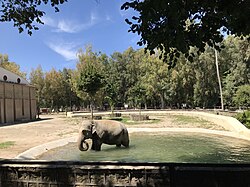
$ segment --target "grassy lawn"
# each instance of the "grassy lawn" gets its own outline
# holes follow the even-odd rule
[[[189,123],[194,124],[192,123],[206,124],[211,123],[207,121],[198,117],[189,116],[185,115],[172,115],[172,118],[173,116],[175,122],[178,123]]]
[[[116,120],[121,122],[125,124],[131,125],[146,124],[152,124],[160,122],[160,119],[153,119],[141,121],[132,121],[129,116],[124,116],[121,118],[114,118],[111,120]]]
[[[170,115],[171,119],[172,117],[173,122],[177,124],[177,126],[181,125],[182,126],[189,125],[190,127],[190,125],[194,127],[210,129],[214,129],[215,127],[221,129],[225,129],[222,127],[220,127],[216,125],[212,122],[205,120],[199,117],[194,116],[182,115]]]
[[[5,142],[1,142],[0,145],[0,149],[3,149],[8,148],[14,145],[16,143],[13,141],[7,141]]]

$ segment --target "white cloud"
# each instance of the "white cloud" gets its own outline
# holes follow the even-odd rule
[[[90,21],[91,24],[94,24],[98,19],[98,17],[96,13],[95,12],[91,12]]]
[[[112,19],[110,15],[106,15],[106,19],[104,20],[108,21],[112,21]]]
[[[42,17],[42,21],[45,23],[43,24],[53,27],[57,26],[56,25],[55,21],[51,18],[47,16],[43,16],[45,17]]]
[[[82,30],[82,25],[77,23],[72,22],[74,21],[64,20],[60,20],[57,25],[57,29],[54,31],[59,32],[74,33],[76,33]]]
[[[75,33],[88,29],[96,24],[100,20],[97,14],[93,11],[92,11],[89,18],[87,22],[83,23],[80,23],[74,20],[64,19],[59,20],[55,20],[50,17],[46,16],[42,18],[42,20],[44,23],[46,25],[53,28],[52,32],[58,32],[71,33]]]
[[[67,61],[69,61],[76,60],[77,58],[78,45],[74,43],[58,42],[48,42],[47,44],[50,49],[51,49],[60,55]]]

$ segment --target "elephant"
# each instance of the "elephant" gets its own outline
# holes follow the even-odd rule
[[[116,121],[111,120],[107,120],[93,121],[89,120],[91,121],[83,121],[79,130],[79,134],[77,144],[78,142],[78,147],[80,151],[86,151],[90,148],[89,147],[88,143],[84,140],[88,139],[92,139],[92,145],[91,149],[97,151],[101,151],[101,147],[102,143],[110,145],[116,145],[117,147],[121,147],[121,144],[122,145],[127,148],[129,147],[129,136],[128,131],[124,124],[121,123]]]

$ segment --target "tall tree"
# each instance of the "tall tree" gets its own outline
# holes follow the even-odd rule
[[[203,53],[199,56],[199,60],[195,62],[196,82],[194,85],[194,101],[196,105],[196,106],[203,107],[212,107],[216,106],[219,101],[219,87],[216,72],[214,49],[210,47],[207,46],[207,47],[204,53]]]
[[[76,92],[73,88],[73,70],[65,68],[64,67],[62,71],[58,71],[61,73],[62,77],[63,95],[63,97],[61,99],[62,104],[68,111],[68,107],[70,107],[70,111],[72,111],[72,107],[75,106],[79,106],[80,104],[80,100],[77,96]]]
[[[172,69],[170,70],[171,74],[171,87],[170,85],[171,90],[170,95],[171,93],[171,103],[177,106],[177,107],[181,107],[182,104],[186,105],[186,107],[190,107],[194,106],[194,85],[196,81],[196,79],[195,74],[196,76],[195,67],[195,63],[192,63],[185,58],[183,54],[181,54],[180,57],[177,62],[176,66]],[[193,48],[189,50],[191,51],[189,52],[195,53],[195,49]],[[198,57],[196,56],[195,60],[198,60]]]
[[[132,1],[124,3],[121,8],[125,10],[131,8],[138,12],[138,15],[133,16],[132,19],[126,19],[126,21],[130,26],[130,31],[141,36],[141,38],[138,44],[143,45],[153,53],[156,48],[162,50],[166,61],[169,53],[171,58],[168,62],[172,65],[175,53],[178,57],[179,51],[188,54],[189,46],[197,46],[201,51],[205,51],[205,45],[208,44],[209,46],[218,48],[216,44],[224,40],[221,31],[228,34],[245,35],[249,34],[250,30],[250,24],[249,20],[250,14],[250,1],[246,0],[233,0],[227,1],[223,0],[211,1],[187,0],[188,1],[178,0],[132,0]]]
[[[115,106],[119,101],[121,97],[120,98],[120,93],[119,91],[121,88],[120,74],[117,67],[119,66],[116,61],[112,60],[110,60],[110,61],[105,67],[105,84],[104,89],[105,95],[105,99],[109,104],[111,108],[111,113],[115,112],[114,111]]]
[[[38,110],[38,116],[41,107],[45,107],[44,92],[45,80],[44,73],[41,66],[39,65],[36,69],[32,69],[30,73],[29,79],[31,84],[36,88],[36,95]]]
[[[88,46],[90,47],[87,47],[85,53],[81,52],[78,56],[79,60],[79,65],[80,69],[78,70],[79,72],[79,76],[77,82],[77,87],[80,92],[86,92],[90,99],[91,114],[91,118],[93,119],[93,104],[96,94],[103,86],[103,79],[104,79],[102,70],[103,68],[101,64],[98,60],[98,58],[97,54],[92,51],[92,47]]]
[[[141,60],[140,58],[141,56],[138,51],[135,50],[131,47],[124,51],[123,55],[123,59],[126,64],[126,69],[127,73],[126,74],[127,90],[127,101],[129,102],[130,106],[137,107],[138,107],[138,101],[142,99],[139,97],[140,93],[139,93],[141,88],[138,82],[141,76],[141,71],[140,66]],[[138,95],[137,97],[135,96]]]
[[[127,65],[128,61],[126,59],[126,55],[123,54],[125,53],[115,52],[111,55],[110,66],[111,66],[110,71],[106,72],[114,76],[114,82],[117,87],[118,92],[117,93],[117,103],[123,103],[123,104],[127,102],[127,91],[130,85],[130,82],[132,81],[128,81],[129,77],[130,77],[127,69]]]
[[[142,84],[143,87],[144,85],[146,99],[151,101],[151,103],[155,103],[154,101],[155,99],[160,100],[160,104],[162,109],[165,108],[165,100],[169,101],[168,99],[170,95],[169,93],[170,89],[170,80],[169,71],[166,63],[162,63],[164,62],[158,58],[160,57],[157,54],[149,56],[151,55],[147,52],[142,59],[142,63],[143,62],[141,66],[142,76],[140,84]]]
[[[46,103],[47,107],[54,109],[57,111],[64,105],[62,101],[62,99],[65,95],[65,90],[63,84],[63,78],[62,74],[54,69],[53,69],[48,72],[45,73],[45,84],[44,97],[45,97],[47,102]]]
[[[225,47],[219,54],[220,65],[224,76],[223,83],[223,93],[225,100],[226,106],[230,107],[234,105],[232,96],[236,93],[238,87],[245,84],[250,84],[250,43],[245,36],[240,38],[241,37],[228,36],[223,42]]]

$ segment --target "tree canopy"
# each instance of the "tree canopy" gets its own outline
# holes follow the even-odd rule
[[[1,6],[0,11],[0,22],[9,22],[13,21],[14,25],[14,27],[18,27],[19,32],[23,32],[25,28],[30,36],[32,34],[32,30],[38,30],[38,27],[36,23],[40,24],[44,24],[41,20],[41,17],[46,13],[42,10],[38,8],[43,4],[48,5],[46,4],[50,4],[55,9],[55,13],[59,11],[58,5],[65,3],[68,0],[20,0],[1,0],[0,3]]]
[[[139,45],[145,45],[147,49],[149,49],[152,54],[156,48],[162,50],[165,61],[170,54],[170,64],[176,61],[176,56],[179,57],[179,51],[188,55],[189,47],[194,46],[203,52],[206,44],[212,47],[218,48],[217,44],[223,40],[223,34],[248,35],[250,32],[250,24],[249,20],[250,14],[250,0],[212,0],[208,1],[192,0],[156,0],[132,0],[122,5],[121,9],[133,9],[139,13],[139,15],[125,20],[130,26],[130,31],[141,36],[141,38],[138,42]]]
[[[125,103],[131,108],[138,108],[142,107],[147,108],[193,108],[197,107],[204,108],[209,108],[220,107],[220,96],[218,80],[216,74],[216,67],[214,62],[215,56],[214,49],[206,44],[205,51],[199,54],[195,52],[199,49],[191,47],[189,53],[194,53],[195,55],[192,62],[187,59],[184,54],[180,52],[180,56],[175,67],[168,69],[168,65],[160,58],[158,53],[151,55],[148,51],[144,54],[144,49],[136,50],[129,48],[123,52],[114,52],[110,57],[102,53],[94,53],[91,48],[87,48],[85,52],[81,51],[79,53],[76,69],[65,69],[61,71],[52,70],[44,73],[39,67],[31,72],[30,77],[31,82],[37,89],[37,97],[40,102],[40,107],[63,108],[69,108],[70,105],[72,109],[89,108],[91,101],[88,92],[93,96],[92,103],[94,108],[106,109],[110,108],[123,107]],[[236,107],[250,107],[249,103],[250,65],[250,44],[246,37],[228,36],[223,42],[224,48],[218,52],[218,59],[224,104],[226,109],[236,109]]]

